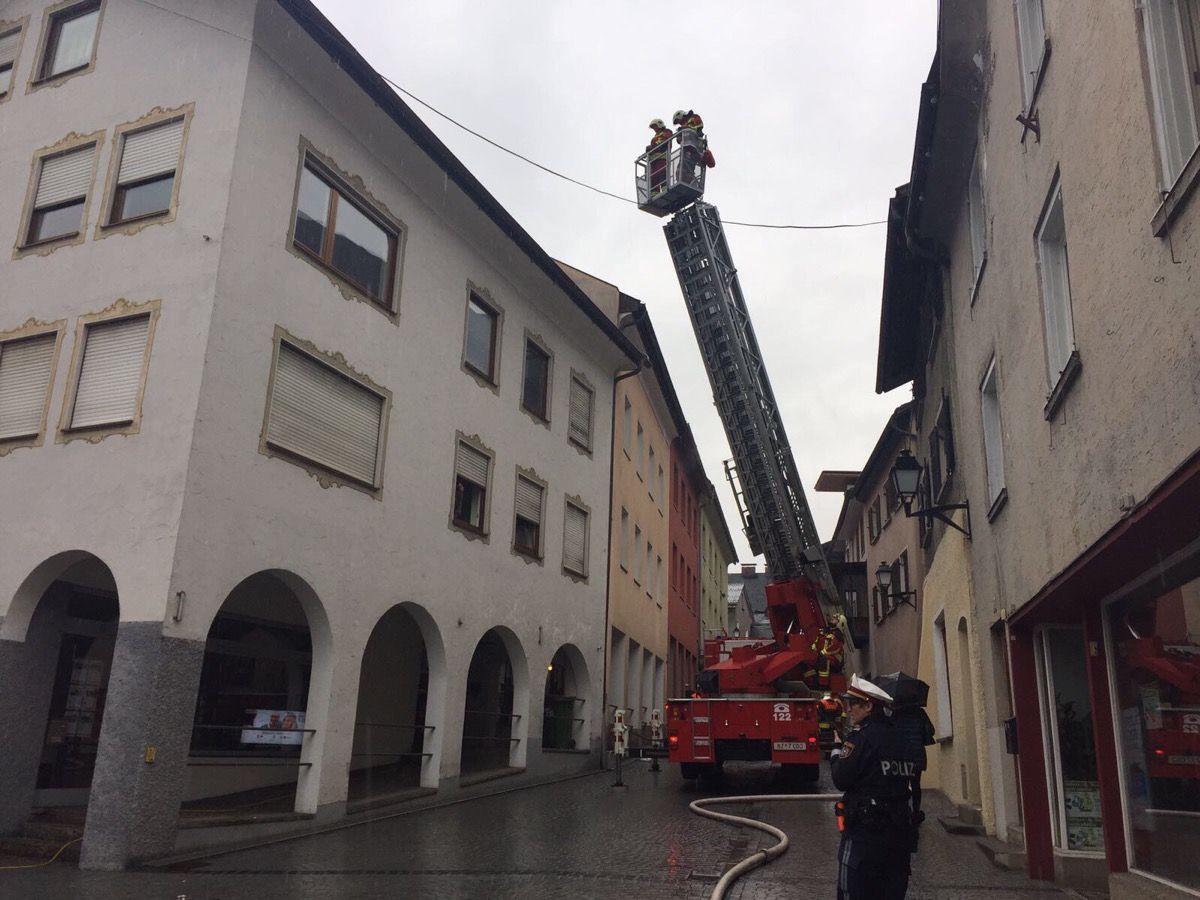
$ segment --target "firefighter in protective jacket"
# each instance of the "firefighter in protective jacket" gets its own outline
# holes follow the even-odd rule
[[[912,822],[909,785],[919,766],[907,737],[892,725],[888,712],[893,698],[872,683],[854,676],[844,699],[855,728],[845,735],[842,747],[834,751],[831,761],[833,784],[845,793],[839,804],[839,820],[845,819],[838,855],[838,900],[903,900],[907,891]]]

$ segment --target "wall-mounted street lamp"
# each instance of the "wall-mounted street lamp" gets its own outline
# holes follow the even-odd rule
[[[901,450],[896,459],[891,474],[894,489],[901,500],[907,517],[934,518],[963,533],[970,540],[971,534],[970,514],[968,502],[932,506],[925,509],[912,510],[911,506],[917,494],[922,470],[920,462],[907,450]],[[965,510],[966,528],[962,527],[945,513],[959,509]]]
[[[882,595],[893,598],[898,603],[907,603],[915,609],[915,590],[892,592],[891,588],[894,576],[894,565],[882,562],[875,573],[876,581]]]

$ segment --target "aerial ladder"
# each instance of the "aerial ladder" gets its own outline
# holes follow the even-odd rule
[[[716,207],[702,200],[706,175],[704,138],[695,131],[682,128],[670,143],[653,146],[634,163],[638,208],[659,217],[671,216],[663,230],[733,458],[724,465],[752,553],[764,555],[770,580],[766,590],[773,640],[744,640],[721,637],[706,641],[696,697],[672,699],[667,704],[668,751],[672,761],[679,761],[685,778],[716,771],[727,760],[770,760],[815,779],[822,749],[828,750],[830,707],[820,698],[843,687],[841,659],[849,642],[839,595],[822,549]]]

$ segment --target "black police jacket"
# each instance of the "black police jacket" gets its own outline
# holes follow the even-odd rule
[[[920,771],[919,758],[908,736],[880,713],[875,713],[845,737],[841,753],[831,761],[832,778],[836,787],[843,791],[849,828],[854,831],[882,831],[893,825],[900,831],[908,825],[910,817],[910,782]]]

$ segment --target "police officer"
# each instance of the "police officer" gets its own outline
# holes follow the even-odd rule
[[[835,750],[831,760],[833,782],[842,792],[844,828],[838,854],[839,867],[838,900],[903,900],[907,891],[912,822],[909,785],[919,766],[910,742],[892,723],[888,714],[893,698],[877,686],[855,675],[845,695],[848,715],[855,727],[845,735],[841,749]]]

